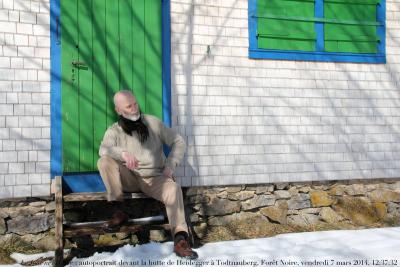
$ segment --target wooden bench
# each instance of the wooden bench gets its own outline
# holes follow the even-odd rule
[[[57,248],[55,252],[55,266],[64,266],[64,247],[65,239],[68,238],[82,236],[87,236],[93,234],[101,234],[110,233],[109,231],[105,231],[103,227],[102,227],[106,221],[80,222],[69,222],[64,219],[64,203],[73,202],[103,201],[107,200],[105,192],[73,193],[65,194],[63,191],[63,177],[57,175],[55,178],[55,215],[55,234],[57,242]],[[130,219],[115,232],[131,233],[143,230],[144,227],[149,227],[159,229],[165,229],[169,230],[169,226],[165,215],[157,215],[157,216],[142,218]],[[130,193],[124,195],[124,199],[138,199],[149,198],[148,196],[142,193]],[[194,237],[191,224],[188,218],[188,214],[186,211],[186,216],[190,232],[191,242],[194,243]],[[187,210],[186,205],[185,206],[185,210]]]

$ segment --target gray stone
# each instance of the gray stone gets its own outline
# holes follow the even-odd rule
[[[212,226],[222,226],[235,221],[241,220],[245,220],[256,217],[261,216],[257,214],[249,212],[240,212],[242,213],[237,213],[224,216],[220,216],[210,217],[208,221],[208,224]]]
[[[21,239],[27,243],[34,244],[38,242],[40,242],[38,241],[46,236],[46,234],[42,233],[38,233],[40,234],[26,234],[22,236],[21,235]]]
[[[243,201],[251,198],[255,196],[254,191],[243,191],[236,193],[228,194],[228,199],[233,200],[238,200]]]
[[[197,222],[201,221],[200,220],[200,218],[198,214],[194,213],[190,214],[190,221],[194,223]]]
[[[367,192],[366,187],[362,184],[353,184],[346,186],[344,190],[348,195],[356,196],[357,195],[363,195]]]
[[[321,210],[320,215],[321,219],[326,222],[329,223],[335,223],[339,222],[343,220],[343,217],[341,216],[332,209],[333,208],[327,207],[323,207]]]
[[[302,194],[300,194],[294,196],[289,200],[288,201],[288,207],[290,210],[293,209],[299,209],[310,208],[311,206],[310,199],[309,195],[300,193]]]
[[[50,211],[55,211],[55,207],[56,207],[54,200],[53,202],[48,203],[45,208],[45,210],[49,212]]]
[[[311,189],[311,187],[309,186],[303,186],[299,188],[298,191],[298,192],[303,193],[308,193]]]
[[[29,206],[36,207],[42,207],[46,205],[46,202],[44,201],[36,201],[38,202],[33,202],[29,203]]]
[[[150,240],[156,241],[159,242],[165,241],[167,238],[167,236],[164,230],[150,230]]]
[[[224,187],[212,187],[208,188],[202,192],[203,196],[205,194],[217,194],[221,192],[226,190],[228,188]]]
[[[298,189],[296,187],[292,187],[288,189],[288,193],[289,192],[291,196],[297,196],[299,193]]]
[[[390,189],[395,190],[400,190],[400,181],[396,182],[392,184],[390,184]]]
[[[400,192],[393,191],[393,190],[382,189],[378,189],[369,193],[368,196],[373,202],[400,202]]]
[[[205,214],[209,216],[216,215],[223,215],[232,213],[237,212],[240,210],[240,203],[233,201],[232,201],[225,199],[214,198],[205,208]]]
[[[209,196],[205,195],[196,195],[189,198],[189,200],[190,203],[205,203],[209,202],[210,198]]]
[[[276,197],[276,199],[289,199],[291,198],[291,194],[288,191],[284,190],[276,190],[274,193],[274,194]]]
[[[40,212],[42,212],[44,211],[44,207],[36,207],[27,206],[23,207],[13,207],[8,209],[8,213],[11,218],[15,218],[19,216],[27,216],[34,215]]]
[[[1,235],[5,234],[7,230],[6,228],[6,224],[4,219],[0,218],[0,235]]]
[[[345,194],[345,190],[346,186],[345,185],[337,184],[335,185],[334,185],[329,189],[328,193],[333,196],[343,196]]]
[[[267,207],[260,209],[260,213],[265,216],[267,217],[271,220],[275,222],[279,222],[281,224],[286,224],[287,222],[287,215],[288,209],[287,211],[288,206],[286,202],[281,202],[279,203],[278,203],[274,206]]]
[[[290,188],[289,187],[289,183],[287,182],[283,182],[285,183],[277,183],[275,184],[276,188],[276,189],[281,190]]]
[[[244,189],[244,186],[230,186],[229,188],[228,186],[226,191],[229,193],[235,193],[239,192]]]
[[[206,233],[207,233],[207,231],[208,225],[205,223],[201,223],[201,224],[193,226],[194,230],[194,231],[199,238],[204,238]]]
[[[306,208],[298,211],[301,213],[312,214],[319,214],[321,210],[321,208]]]
[[[54,216],[52,215],[38,215],[36,216],[19,216],[7,222],[8,230],[8,232],[13,233],[19,234],[21,235],[29,233],[39,233],[48,230],[49,228],[54,226]]]
[[[7,208],[0,208],[0,218],[1,218],[3,219],[8,217],[9,216],[7,210],[9,209]]]
[[[241,204],[243,210],[249,210],[262,207],[274,205],[276,200],[276,197],[272,195],[256,195],[255,197],[246,201]]]
[[[269,193],[274,191],[274,185],[265,185],[261,186],[261,185],[259,186],[248,186],[247,185],[246,190],[251,191],[255,191],[255,194],[262,194]]]
[[[313,214],[298,214],[300,215],[296,215],[290,216],[288,218],[288,224],[291,225],[303,227],[308,227],[311,225],[315,225],[319,220],[318,216]]]
[[[218,198],[226,199],[228,196],[228,192],[227,191],[223,191],[219,193],[216,195]]]
[[[56,250],[57,246],[57,241],[54,235],[45,235],[45,236],[35,243],[33,245],[37,248],[46,251],[52,251]]]
[[[392,213],[397,212],[400,210],[400,204],[398,204],[393,202],[389,202],[388,201],[387,206],[388,213]]]
[[[200,188],[194,187],[190,187],[185,193],[185,194],[187,197],[197,195],[197,194],[201,194],[201,190],[202,191]]]

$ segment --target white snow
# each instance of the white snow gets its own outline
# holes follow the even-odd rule
[[[326,231],[320,232],[295,233],[279,235],[271,238],[266,238],[209,243],[196,250],[199,255],[199,259],[195,261],[190,261],[179,258],[172,253],[173,247],[172,242],[162,243],[153,243],[137,246],[125,245],[113,253],[97,253],[88,258],[80,259],[74,258],[68,266],[167,266],[194,266],[198,267],[207,266],[304,266],[400,266],[400,226],[391,228],[383,228],[359,230]],[[20,262],[24,257],[14,255],[13,257]],[[17,264],[7,266],[21,266]],[[51,265],[48,263],[41,266]]]

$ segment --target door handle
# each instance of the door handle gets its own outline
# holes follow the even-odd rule
[[[79,69],[83,69],[86,70],[88,69],[88,65],[84,62],[80,61],[72,61],[71,64],[75,67]]]

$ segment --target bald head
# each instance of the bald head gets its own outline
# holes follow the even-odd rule
[[[124,117],[128,119],[135,120],[139,118],[140,114],[139,106],[138,105],[135,97],[130,90],[121,90],[114,95],[114,103],[116,112]]]

